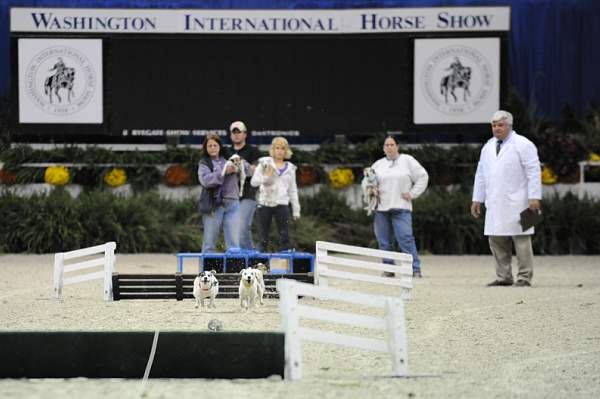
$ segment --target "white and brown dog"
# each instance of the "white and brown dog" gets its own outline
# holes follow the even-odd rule
[[[361,184],[363,195],[363,200],[366,205],[364,209],[367,211],[367,215],[371,215],[373,211],[377,209],[379,202],[379,185],[377,177],[375,171],[370,167],[366,167],[363,171],[363,178]]]
[[[266,291],[263,275],[269,272],[269,267],[266,265],[262,263],[257,263],[255,266],[255,272],[258,282],[262,289],[261,302],[261,304],[263,304],[262,295],[263,297]]]
[[[257,307],[257,300],[262,306],[264,303],[263,299],[264,291],[264,283],[262,273],[259,269],[247,268],[240,271],[241,277],[239,288],[239,292],[240,306],[247,311],[251,307]]]
[[[240,198],[243,194],[244,182],[245,184],[246,176],[244,165],[244,162],[238,154],[234,154],[228,159],[223,168],[222,176],[225,176],[226,170],[229,166],[235,166],[236,170],[237,175],[238,173],[240,190],[239,194]]]
[[[195,307],[197,308],[200,304],[204,309],[204,300],[208,298],[209,300],[208,307],[216,308],[215,299],[219,291],[219,284],[216,276],[216,270],[210,271],[203,271],[194,279],[193,288],[193,295],[195,299]]]

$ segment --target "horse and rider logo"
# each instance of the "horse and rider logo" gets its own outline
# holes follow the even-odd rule
[[[441,112],[451,115],[467,114],[478,108],[489,96],[492,90],[493,82],[492,66],[485,56],[475,49],[464,45],[455,45],[441,48],[428,58],[424,65],[421,75],[421,83],[422,91],[429,104]]]
[[[93,97],[96,86],[96,75],[93,66],[86,56],[79,50],[65,46],[56,46],[42,50],[32,58],[26,70],[26,85],[27,93],[35,105],[48,113],[56,115],[68,115],[76,113],[85,107]]]
[[[441,79],[440,86],[440,92],[444,97],[445,103],[448,103],[448,94],[450,93],[455,103],[459,100],[454,92],[458,88],[462,88],[463,92],[463,100],[465,103],[470,95],[469,87],[471,76],[471,67],[467,66],[463,66],[458,56],[448,68],[444,69],[453,71]]]
[[[70,103],[74,94],[73,90],[75,75],[75,68],[67,67],[63,61],[62,57],[58,57],[57,61],[51,70],[52,71],[56,71],[52,75],[46,78],[44,85],[44,92],[48,97],[50,103],[53,102],[52,94],[53,90],[59,102],[62,102],[62,98],[59,93],[59,90],[63,88],[67,90],[67,102]]]

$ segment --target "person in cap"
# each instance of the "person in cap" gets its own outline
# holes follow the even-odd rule
[[[501,110],[492,114],[491,125],[493,135],[482,148],[475,176],[471,208],[471,214],[477,218],[481,213],[481,204],[485,203],[485,220],[484,235],[488,236],[489,245],[495,261],[496,277],[488,286],[511,286],[514,281],[511,268],[512,248],[514,244],[518,265],[518,272],[515,286],[524,287],[530,286],[533,274],[533,255],[531,236],[534,232],[534,226],[524,231],[520,222],[520,213],[526,209],[539,210],[542,192],[541,185],[541,170],[536,146],[529,139],[513,131],[513,116],[508,112]]]
[[[239,227],[239,244],[242,249],[253,249],[254,247],[252,232],[253,219],[256,209],[257,204],[256,199],[256,188],[250,184],[251,179],[256,167],[257,161],[262,156],[258,148],[247,143],[247,128],[243,121],[236,121],[230,124],[230,139],[232,144],[230,150],[230,155],[237,154],[250,165],[244,184],[243,194],[240,198]]]

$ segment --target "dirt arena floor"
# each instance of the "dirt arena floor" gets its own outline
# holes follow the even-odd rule
[[[494,278],[491,256],[423,256],[424,279],[415,281],[412,301],[406,305],[410,378],[388,378],[392,365],[385,354],[321,344],[303,343],[304,378],[297,382],[285,382],[278,377],[256,380],[235,380],[151,379],[144,388],[142,380],[100,379],[72,379],[0,380],[0,398],[140,398],[145,389],[145,398],[245,398],[249,399],[292,398],[600,398],[600,257],[537,257],[532,288],[502,287],[486,288],[485,284]],[[268,298],[265,305],[252,313],[243,314],[236,299],[217,299],[217,310],[196,310],[192,300],[139,300],[103,302],[101,280],[65,287],[63,302],[52,299],[53,256],[49,255],[0,255],[0,331],[37,330],[207,330],[208,320],[222,320],[225,331],[276,331],[279,325],[278,300]],[[176,268],[176,256],[163,254],[117,255],[117,272],[174,273]],[[395,294],[370,285],[361,286],[332,280],[332,286],[374,293]],[[187,265],[185,273],[195,273],[194,267]]]

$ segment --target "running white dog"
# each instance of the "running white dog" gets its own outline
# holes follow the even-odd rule
[[[361,185],[363,193],[363,200],[366,205],[364,209],[367,211],[367,215],[371,215],[373,211],[377,209],[379,202],[378,180],[375,171],[370,167],[366,167],[363,171],[364,176]]]
[[[251,307],[256,307],[258,300],[262,306],[264,303],[263,299],[264,291],[264,283],[261,270],[251,268],[247,268],[240,271],[241,277],[239,288],[239,292],[240,306],[247,311]]]
[[[255,272],[257,279],[258,282],[262,289],[262,294],[260,299],[261,304],[263,304],[263,300],[262,298],[264,295],[266,291],[263,275],[269,271],[269,267],[266,265],[262,263],[257,263],[255,266]]]
[[[195,299],[195,307],[198,308],[199,302],[204,309],[204,300],[208,298],[209,300],[208,307],[216,308],[215,299],[219,291],[219,284],[217,278],[215,277],[216,271],[212,270],[213,271],[203,271],[194,279],[193,288],[193,295]]]
[[[243,194],[244,184],[246,179],[246,175],[244,166],[242,158],[237,154],[233,154],[228,160],[223,167],[222,176],[224,176],[227,168],[230,166],[234,166],[239,177],[240,193],[239,191],[240,198]]]

